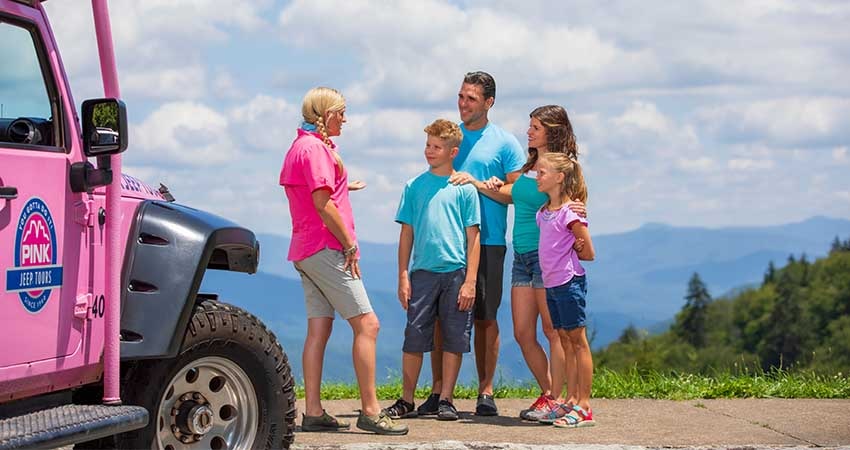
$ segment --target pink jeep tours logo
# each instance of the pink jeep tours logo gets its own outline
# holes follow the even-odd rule
[[[24,206],[17,224],[14,251],[14,267],[7,269],[6,284],[6,291],[18,293],[23,306],[31,313],[37,313],[43,309],[50,297],[53,289],[61,287],[63,275],[62,266],[58,263],[58,246],[53,219],[47,206],[40,198],[32,197]]]

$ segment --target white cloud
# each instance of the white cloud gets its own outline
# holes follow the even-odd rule
[[[741,158],[736,158],[728,161],[727,167],[732,170],[743,171],[765,170],[773,168],[775,164],[773,160],[760,160]]]
[[[677,165],[680,169],[691,172],[708,172],[714,170],[715,166],[714,162],[711,158],[705,157],[700,157],[695,159],[686,159],[682,158],[677,161]]]
[[[837,147],[832,150],[832,156],[833,160],[837,163],[844,164],[850,162],[850,153],[847,146],[843,146],[841,147]]]
[[[258,95],[242,106],[235,108],[229,113],[230,119],[233,123],[231,130],[240,141],[247,143],[250,147],[261,150],[275,150],[280,151],[288,147],[288,141],[294,138],[296,128],[299,126],[301,118],[300,109],[282,99],[264,95]]]
[[[786,144],[815,142],[828,142],[837,138],[845,139],[850,136],[847,125],[850,114],[850,99],[817,97],[794,97],[742,103],[735,103],[717,107],[706,108],[699,113],[700,118],[707,124],[707,128],[722,138],[735,141],[740,140],[754,140],[766,138],[773,142]]]
[[[142,122],[131,127],[131,139],[136,147],[131,155],[137,155],[148,163],[156,162],[192,166],[206,166],[223,164],[233,160],[240,154],[231,136],[228,120],[225,116],[204,105],[191,102],[173,102],[164,104]]]
[[[618,126],[634,127],[660,134],[669,132],[672,128],[669,119],[658,111],[656,105],[641,101],[635,101],[630,106],[622,115],[613,120],[614,124]]]

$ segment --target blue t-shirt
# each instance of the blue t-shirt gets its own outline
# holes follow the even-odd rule
[[[437,176],[428,171],[407,182],[400,201],[396,217],[396,222],[410,225],[413,230],[413,260],[411,271],[424,270],[440,273],[451,272],[467,266],[466,246],[466,227],[480,224],[480,207],[477,191],[472,185],[455,186],[448,182],[449,176]]]
[[[468,131],[461,122],[460,127],[464,136],[457,156],[453,162],[455,170],[469,173],[478,180],[483,181],[493,176],[505,180],[508,173],[520,170],[526,159],[524,152],[517,139],[512,134],[489,122],[486,126],[478,130]],[[481,245],[506,245],[505,235],[507,228],[507,206],[480,194],[481,210]]]
[[[529,171],[528,173],[522,174],[512,186],[512,197],[514,205],[513,248],[521,255],[538,249],[540,231],[536,221],[537,211],[546,203],[548,196],[537,189],[536,171]]]

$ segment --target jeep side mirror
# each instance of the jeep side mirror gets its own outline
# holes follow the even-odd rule
[[[109,98],[91,99],[82,102],[82,119],[83,149],[86,157],[105,156],[123,152],[128,147],[128,132],[126,110],[124,103],[120,100]]]

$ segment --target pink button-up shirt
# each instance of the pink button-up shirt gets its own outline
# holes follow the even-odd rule
[[[300,261],[326,248],[343,250],[342,244],[332,235],[314,207],[312,193],[318,189],[324,189],[331,192],[330,199],[338,210],[344,225],[351,238],[356,241],[353,216],[348,191],[347,171],[338,169],[335,156],[335,146],[328,147],[322,140],[320,135],[299,128],[297,137],[286,154],[281,171],[279,183],[283,186],[288,200],[293,229],[288,256],[289,261]]]

